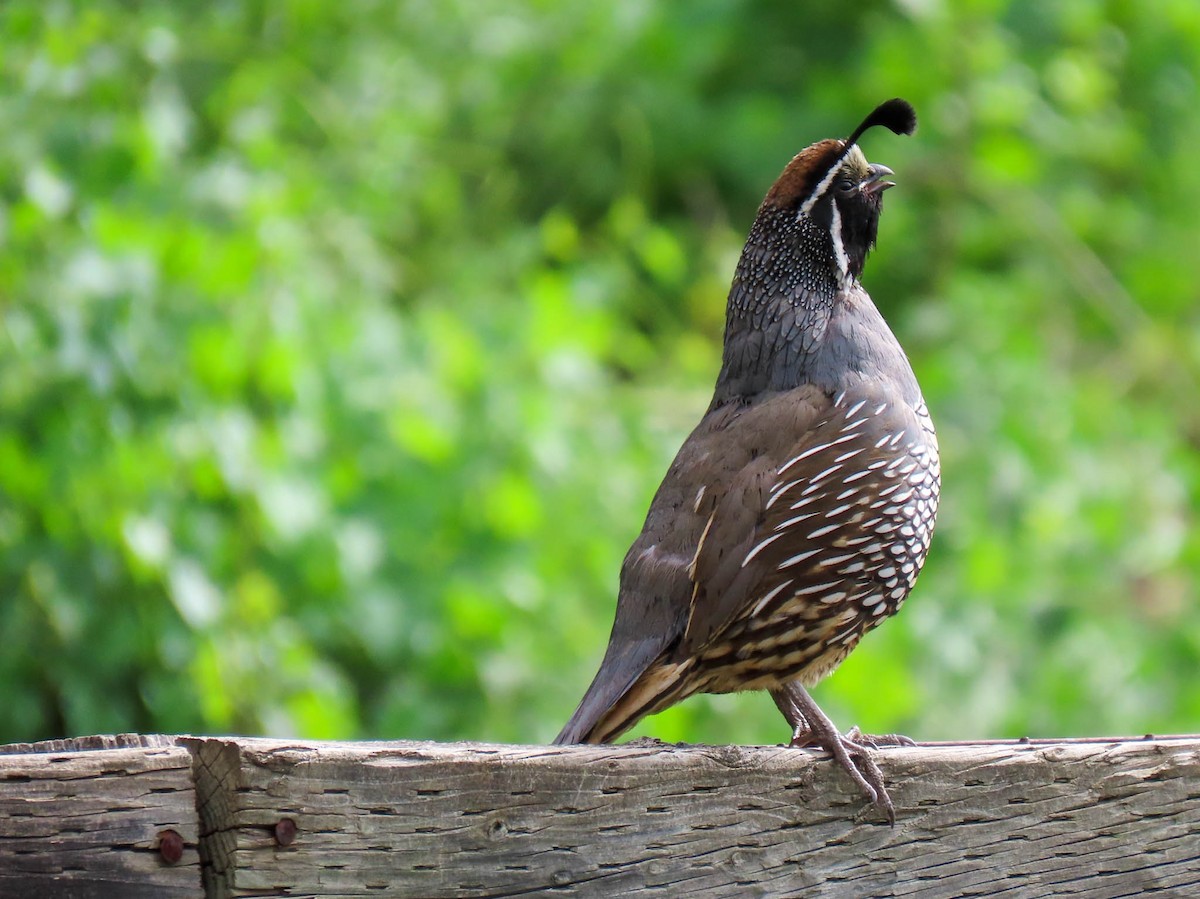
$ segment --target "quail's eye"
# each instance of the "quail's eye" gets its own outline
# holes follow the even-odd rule
[[[852,192],[855,186],[854,180],[850,177],[846,175],[842,175],[837,181],[837,186],[840,191],[844,193],[848,193]]]

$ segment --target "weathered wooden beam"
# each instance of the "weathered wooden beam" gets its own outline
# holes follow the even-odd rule
[[[0,747],[0,897],[6,899],[61,896],[82,899],[115,897],[180,899],[202,897],[191,754],[171,738],[125,736]]]
[[[935,745],[880,750],[877,757],[897,806],[897,825],[891,828],[864,802],[851,782],[820,753],[783,748],[640,745],[613,747],[537,747],[418,743],[325,743],[235,738],[179,738],[180,750],[191,753],[205,894],[209,896],[515,896],[520,895],[611,896],[642,891],[657,895],[960,896],[1128,895],[1157,889],[1172,895],[1200,894],[1200,737],[1158,739]],[[26,777],[40,766],[28,755],[0,757],[0,848],[8,841],[24,782],[8,777],[17,758]],[[162,750],[137,747],[111,750],[123,758],[100,768],[118,780],[144,773],[128,755]],[[53,781],[59,769],[46,755],[37,780]],[[0,855],[0,896],[5,893],[8,855]],[[162,793],[125,791],[153,805]],[[153,876],[178,873],[159,859]],[[195,827],[184,835],[187,853],[194,847]],[[107,895],[140,895],[123,887]],[[106,895],[100,887],[73,895]]]

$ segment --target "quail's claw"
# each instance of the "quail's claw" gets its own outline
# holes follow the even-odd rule
[[[794,726],[793,733],[789,743],[789,748],[808,748],[816,745],[815,738],[810,725],[805,720]]]
[[[833,757],[858,785],[874,806],[884,813],[891,825],[895,824],[895,807],[886,789],[881,771],[870,756],[864,746],[849,739],[834,731],[830,740],[818,744],[830,753]]]
[[[898,734],[864,735],[857,726],[853,726],[845,735],[846,739],[861,746],[872,749],[901,746],[917,746],[916,741],[906,736]]]

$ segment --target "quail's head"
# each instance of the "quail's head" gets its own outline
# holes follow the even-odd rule
[[[878,106],[846,140],[828,139],[812,144],[791,160],[766,196],[764,206],[794,214],[798,219],[807,218],[812,227],[804,231],[829,236],[836,265],[842,277],[857,278],[861,275],[866,256],[875,243],[884,190],[895,185],[886,178],[894,173],[887,166],[869,163],[856,141],[869,128],[880,124],[896,133],[911,133],[916,127],[915,113],[907,102],[896,98]]]

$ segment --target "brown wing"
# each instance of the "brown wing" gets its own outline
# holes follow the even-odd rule
[[[703,689],[718,691],[751,687],[795,677],[818,679],[836,665],[865,631],[897,608],[912,587],[927,551],[937,502],[939,472],[936,443],[926,414],[909,406],[897,393],[883,391],[838,397],[815,424],[781,451],[770,439],[759,442],[769,450],[749,463],[712,511],[712,523],[695,559],[690,615],[679,654],[697,658],[709,681]],[[754,418],[765,428],[790,404],[786,394],[764,402]],[[725,667],[737,673],[725,685],[721,673]],[[741,427],[757,423],[744,415]],[[780,426],[781,436],[798,433]]]
[[[803,433],[832,405],[828,396],[812,387],[790,391],[788,403],[730,403],[709,411],[683,444],[652,501],[644,527],[626,555],[622,569],[615,620],[603,663],[576,711],[557,738],[557,743],[592,742],[610,739],[637,720],[649,708],[667,705],[685,672],[673,667],[652,684],[643,677],[651,667],[664,665],[666,655],[675,656],[692,608],[694,591],[693,574],[702,546],[719,555],[712,540],[715,521],[750,540],[762,505],[748,495],[744,485],[759,481],[766,487],[775,466],[752,440],[730,440],[729,430],[770,428],[764,439],[780,442],[779,435]],[[728,502],[726,497],[744,494],[749,502]],[[764,418],[763,409],[769,404],[772,411]]]
[[[936,501],[936,448],[920,417],[896,395],[833,399],[814,387],[805,387],[711,410],[685,442],[652,502],[645,526],[624,560],[614,628],[600,670],[557,742],[604,742],[615,738],[644,715],[661,709],[698,690],[721,691],[779,683],[808,668],[819,640],[842,639],[842,656],[868,624],[879,620],[905,596],[924,557]],[[905,557],[894,552],[886,538],[893,534],[909,542]],[[844,594],[850,604],[835,612],[827,604]],[[917,479],[924,487],[908,490],[906,479]],[[762,685],[755,682],[754,666],[761,668]]]

